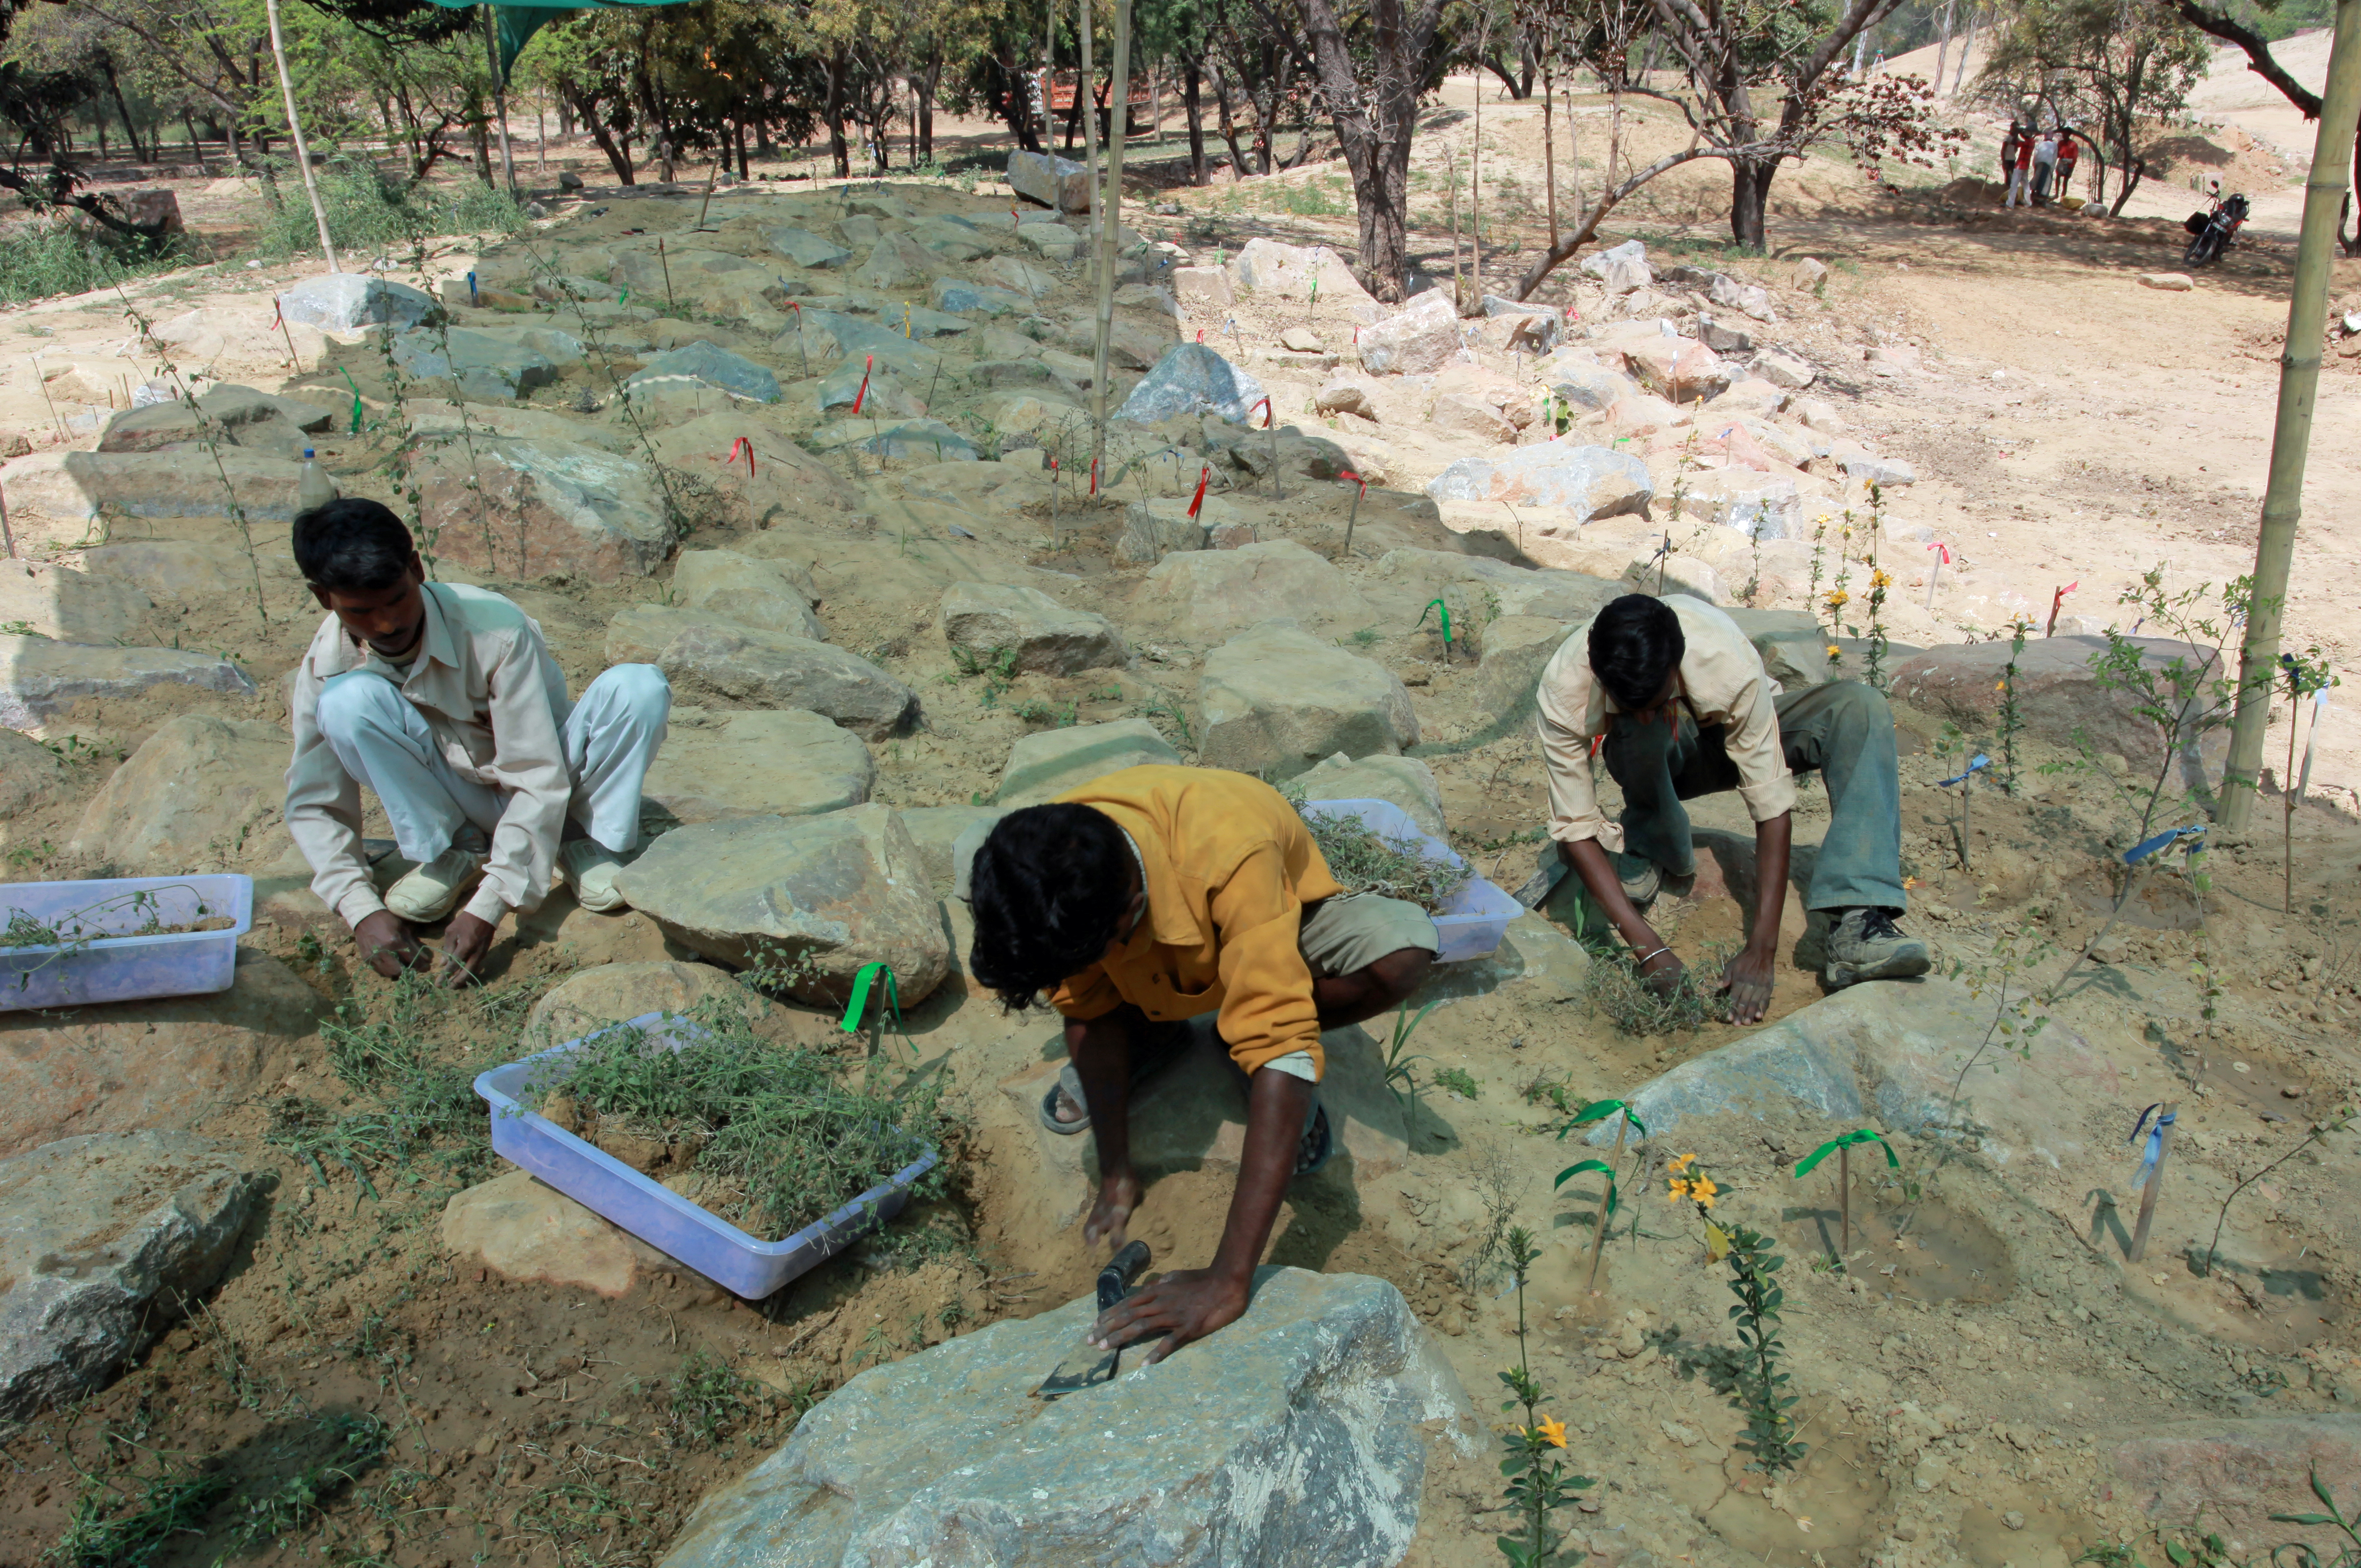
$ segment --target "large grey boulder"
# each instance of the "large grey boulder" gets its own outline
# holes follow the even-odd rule
[[[1459,1382],[1392,1284],[1362,1276],[1270,1267],[1258,1270],[1247,1313],[1214,1336],[1149,1367],[1131,1350],[1116,1381],[1044,1406],[1031,1393],[1096,1314],[1093,1298],[1027,1320],[1005,1321],[857,1376],[805,1416],[787,1444],[739,1482],[710,1496],[689,1519],[662,1568],[848,1568],[889,1563],[1262,1568],[1387,1568],[1401,1560],[1415,1535],[1430,1440],[1472,1455],[1471,1417]]]
[[[731,551],[715,549],[683,552],[675,564],[673,584],[675,598],[682,607],[702,610],[760,630],[786,633],[816,641],[827,641],[826,630],[811,609],[818,597],[807,570],[790,563],[750,557]]]
[[[1012,747],[994,798],[1001,807],[1017,807],[1042,803],[1093,779],[1135,766],[1180,763],[1180,756],[1147,719],[1129,719],[1043,730],[1023,737]]]
[[[688,380],[707,385],[752,401],[770,403],[779,401],[783,393],[774,371],[701,339],[650,357],[624,385],[629,392],[651,389],[667,381]]]
[[[2149,767],[2161,760],[2161,734],[2158,724],[2139,714],[2140,699],[2131,691],[2101,685],[2091,662],[2110,646],[2103,636],[2061,635],[2028,641],[2017,662],[2014,685],[2019,718],[2029,732],[2056,745],[2073,747],[2081,737],[2096,753],[2114,753]],[[2012,655],[2008,640],[1981,643],[1943,645],[1916,652],[1894,666],[1892,691],[1897,698],[1976,729],[1988,729],[1996,721],[2001,683]],[[2147,669],[2160,671],[2178,658],[2190,672],[2203,671],[2208,679],[2226,679],[2218,651],[2167,639],[2134,638]]]
[[[1361,329],[1357,349],[1363,367],[1375,374],[1431,374],[1466,355],[1456,313],[1447,295],[1439,290],[1422,294],[1406,309]]]
[[[1647,255],[1644,242],[1633,239],[1592,253],[1578,263],[1578,271],[1597,280],[1605,279],[1611,269],[1620,264],[1645,263]]]
[[[553,383],[559,377],[557,364],[536,349],[465,328],[433,330],[414,329],[396,334],[390,351],[394,364],[406,375],[418,380],[449,380],[463,399],[517,399],[533,389]]]
[[[1234,366],[1214,349],[1200,344],[1181,342],[1165,350],[1112,417],[1150,424],[1180,414],[1211,414],[1237,422],[1246,423],[1266,396],[1262,383]]]
[[[0,847],[29,831],[26,819],[32,812],[66,795],[72,786],[64,760],[38,743],[11,729],[0,725]]]
[[[1397,753],[1418,740],[1418,725],[1405,687],[1389,671],[1284,621],[1257,627],[1212,651],[1206,658],[1196,695],[1202,764],[1258,773],[1267,778],[1290,778],[1334,751],[1352,757]]]
[[[1727,389],[1734,378],[1730,367],[1709,349],[1692,339],[1654,335],[1630,339],[1621,349],[1628,367],[1643,387],[1676,404],[1711,399]]]
[[[969,437],[941,421],[925,418],[904,419],[895,422],[876,423],[865,413],[821,427],[804,437],[807,447],[818,453],[857,451],[881,458],[918,465],[978,461],[978,455]]]
[[[796,999],[818,1005],[841,1005],[861,966],[876,960],[892,966],[901,1004],[910,1006],[932,992],[950,970],[950,951],[939,911],[911,837],[891,807],[872,804],[818,816],[741,817],[679,828],[659,838],[619,875],[619,885],[631,906],[654,919],[668,937],[699,953],[739,968],[765,963]]]
[[[36,729],[85,696],[120,701],[162,685],[182,685],[234,696],[253,696],[258,688],[246,673],[225,659],[192,651],[66,643],[45,637],[0,634],[0,726],[21,730]]]
[[[991,315],[1028,313],[1032,307],[1031,298],[1010,290],[940,277],[933,282],[930,296],[935,312],[943,313],[980,312]]]
[[[1467,457],[1454,462],[1425,488],[1434,500],[1497,501],[1566,508],[1586,522],[1598,518],[1629,514],[1644,515],[1655,490],[1646,465],[1630,453],[1561,440],[1516,449],[1499,458]]]
[[[900,814],[917,847],[930,886],[939,896],[964,895],[963,873],[990,828],[1009,809],[999,806],[950,806],[904,808]]]
[[[250,523],[289,523],[298,508],[302,466],[294,460],[242,447],[224,446],[193,472],[187,453],[56,450],[36,453],[7,464],[5,477],[7,510],[20,549],[30,538],[48,537],[62,547],[74,548],[100,520],[228,519],[233,499]]]
[[[412,327],[432,323],[444,313],[429,295],[410,286],[365,274],[330,273],[306,279],[278,296],[278,308],[286,320],[328,331],[352,331],[371,325]]]
[[[1375,302],[1344,260],[1328,246],[1297,247],[1259,236],[1248,240],[1226,267],[1239,290],[1290,299],[1309,298],[1316,285],[1319,294],[1339,307]]]
[[[675,544],[663,490],[647,466],[637,459],[565,441],[433,435],[414,438],[409,446],[409,473],[421,490],[420,510],[428,526],[437,530],[437,554],[478,571],[523,580],[560,572],[605,582],[651,575]]]
[[[807,344],[813,354],[822,353],[830,343],[838,353],[857,359],[873,356],[876,363],[913,376],[928,376],[942,361],[941,354],[895,332],[835,311],[807,307],[800,312]]]
[[[1532,614],[1510,614],[1486,624],[1482,631],[1480,661],[1474,682],[1477,707],[1499,720],[1520,716],[1533,707],[1541,674],[1574,627],[1570,620]],[[1622,585],[1603,585],[1613,590]]]
[[[1681,510],[1686,517],[1764,540],[1799,538],[1802,532],[1804,499],[1795,480],[1743,467],[1699,470],[1689,475],[1682,491]]]
[[[1376,754],[1355,758],[1341,750],[1295,777],[1292,787],[1307,801],[1354,799],[1380,799],[1400,807],[1425,831],[1440,839],[1447,836],[1438,782],[1427,762],[1409,756]]]
[[[140,1131],[82,1135],[51,1142],[0,1162],[0,1418],[22,1421],[43,1407],[97,1389],[222,1276],[265,1184],[208,1139],[180,1132]]]
[[[69,849],[128,872],[169,873],[187,867],[192,855],[225,855],[253,830],[278,818],[285,801],[284,779],[291,746],[287,731],[274,722],[186,713],[167,719],[110,777],[86,807]]]
[[[802,267],[812,269],[829,269],[838,267],[851,258],[851,252],[816,234],[790,225],[780,225],[764,231],[763,237],[773,249]]]
[[[1377,562],[1377,574],[1411,587],[1422,598],[1446,596],[1458,616],[1482,609],[1502,618],[1543,617],[1560,621],[1586,621],[1627,589],[1620,583],[1568,570],[1527,568],[1488,557],[1415,548],[1389,551]],[[1475,640],[1483,643],[1489,660],[1490,629],[1488,625]],[[1465,601],[1467,612],[1457,609]]]
[[[678,697],[691,701],[711,698],[714,706],[810,709],[867,740],[882,740],[897,731],[917,705],[911,688],[867,660],[829,644],[786,633],[761,630],[702,611],[639,604],[610,621],[605,650],[609,663],[653,663],[664,672]]]
[[[542,997],[529,1014],[522,1037],[530,1048],[538,1049],[581,1036],[601,1027],[653,1013],[687,1014],[696,1008],[718,1006],[752,1021],[767,1015],[773,1004],[730,972],[714,965],[663,959],[603,964],[577,970]]]
[[[1192,641],[1208,642],[1270,620],[1290,618],[1312,628],[1372,625],[1378,612],[1334,565],[1301,545],[1277,540],[1232,550],[1183,552],[1169,555],[1150,571],[1133,598],[1132,612],[1141,623],[1163,626]]]
[[[1929,979],[1911,981],[1870,981],[1844,989],[1732,1044],[1682,1063],[1631,1095],[1635,1111],[1659,1138],[1689,1117],[1725,1114],[1861,1125],[1937,1138],[1977,1137],[1985,1158],[2004,1168],[2017,1160],[2037,1160],[2054,1170],[2086,1157],[2092,1107],[2114,1095],[2115,1072],[2102,1056],[2069,1032],[2046,1033],[2038,1071],[2005,1056],[1993,1070],[1960,1075],[1971,1058],[1993,1065],[1985,1045],[1994,1004],[1955,981]],[[1612,1129],[1592,1140],[1611,1144]]]
[[[239,385],[214,385],[197,397],[195,409],[178,400],[126,410],[111,417],[97,446],[100,452],[149,451],[209,438],[298,459],[310,435],[327,433],[336,421],[334,410],[294,399],[278,397]]]
[[[1104,616],[1067,608],[1036,588],[1009,584],[955,582],[945,591],[941,605],[942,627],[949,645],[991,658],[1005,651],[1016,654],[1016,670],[1071,675],[1087,669],[1125,664],[1129,655],[1122,636]]]
[[[1587,410],[1602,410],[1642,390],[1636,382],[1620,370],[1568,359],[1544,368],[1548,389],[1567,405]]]
[[[1015,149],[1009,154],[1005,176],[1010,188],[1021,196],[1060,212],[1084,213],[1090,211],[1093,202],[1088,169],[1082,164],[1049,154]]]
[[[685,824],[760,815],[807,816],[866,803],[875,782],[875,762],[862,740],[821,714],[801,709],[722,711],[677,706],[672,710],[666,740],[644,777],[642,799]]]

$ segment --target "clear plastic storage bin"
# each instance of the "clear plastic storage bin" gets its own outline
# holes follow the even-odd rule
[[[1441,944],[1437,961],[1453,962],[1488,956],[1498,948],[1510,922],[1525,912],[1511,895],[1484,878],[1471,876],[1443,914],[1433,916]],[[1427,855],[1458,868],[1466,862],[1444,843],[1425,833],[1407,813],[1390,802],[1370,799],[1307,801],[1301,809],[1304,816],[1355,816],[1370,830],[1389,839],[1412,838],[1420,841]]]
[[[531,1111],[522,1103],[536,1085],[535,1066],[574,1050],[599,1036],[594,1033],[484,1072],[475,1080],[475,1091],[489,1102],[494,1151],[697,1273],[748,1299],[762,1299],[845,1247],[905,1206],[910,1188],[939,1163],[933,1149],[837,1211],[783,1241],[764,1243]],[[612,1027],[648,1030],[651,1037],[677,1051],[701,1033],[694,1020],[653,1012]]]
[[[71,939],[62,944],[0,948],[0,1011],[70,1007],[146,998],[220,992],[234,983],[237,943],[251,928],[253,883],[246,875],[205,874],[181,877],[152,877],[0,884],[0,927],[20,913],[45,925],[64,926]],[[71,938],[74,929],[133,931],[151,922],[177,926],[218,916],[231,918],[229,928],[164,935],[103,937],[86,941]],[[151,902],[136,905],[134,895],[145,893]]]

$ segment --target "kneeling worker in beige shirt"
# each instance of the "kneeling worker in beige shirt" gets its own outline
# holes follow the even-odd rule
[[[476,977],[504,915],[536,909],[556,880],[571,883],[584,907],[603,913],[624,907],[613,874],[637,845],[641,790],[646,770],[665,735],[671,693],[655,666],[626,663],[604,671],[575,702],[535,621],[509,598],[485,589],[427,581],[423,564],[401,520],[378,502],[348,498],[304,511],[293,521],[293,555],[316,599],[328,612],[296,673],[291,704],[295,750],[287,775],[286,826],[313,870],[313,890],[353,928],[362,957],[387,978],[433,961],[415,927],[448,919],[441,945],[452,986]],[[402,856],[418,864],[379,898],[368,873],[361,839],[363,787],[379,796]]]

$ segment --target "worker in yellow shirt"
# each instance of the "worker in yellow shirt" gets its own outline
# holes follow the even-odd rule
[[[1043,1124],[1060,1135],[1095,1128],[1101,1177],[1084,1237],[1119,1248],[1142,1190],[1129,1157],[1129,1103],[1136,1085],[1186,1047],[1186,1020],[1209,1013],[1248,1087],[1248,1115],[1238,1184],[1213,1266],[1170,1272],[1102,1318],[1095,1332],[1112,1344],[1163,1333],[1152,1361],[1240,1317],[1289,1179],[1318,1169],[1334,1149],[1334,1135],[1315,1091],[1324,1067],[1320,1032],[1366,1020],[1396,1006],[1422,984],[1440,945],[1433,921],[1418,905],[1373,894],[1347,895],[1332,876],[1300,815],[1274,788],[1246,774],[1178,765],[1124,770],[1001,819],[977,851],[968,876],[975,928],[970,971],[1015,1009],[1043,996],[1063,1015],[1070,1062],[1041,1104]]]

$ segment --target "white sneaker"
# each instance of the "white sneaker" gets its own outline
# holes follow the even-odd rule
[[[483,850],[455,846],[401,877],[385,894],[385,906],[399,917],[413,924],[430,924],[443,920],[455,911],[479,879],[489,856]]]
[[[616,874],[624,864],[619,855],[592,839],[585,839],[564,842],[559,849],[556,867],[559,878],[573,888],[580,906],[593,913],[611,913],[627,907],[627,902],[616,883]]]

